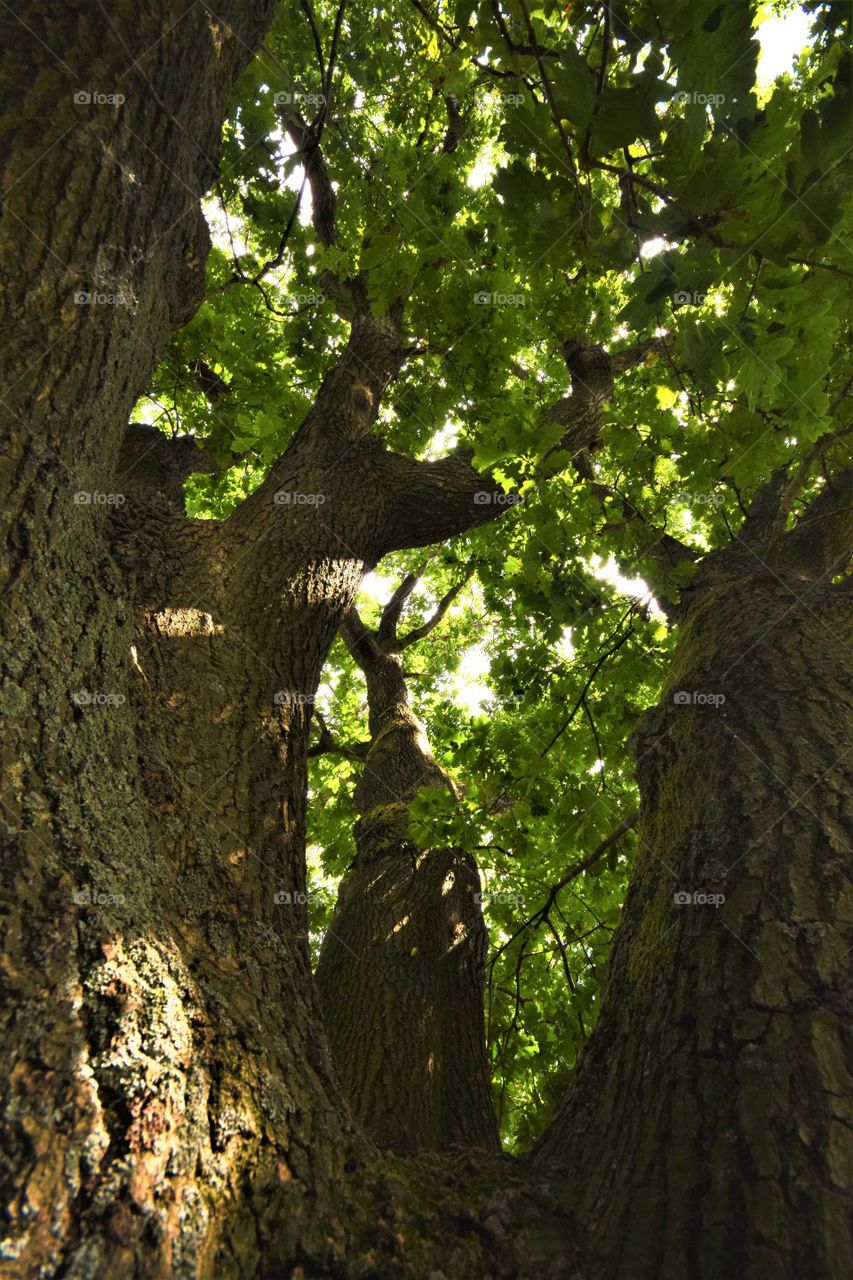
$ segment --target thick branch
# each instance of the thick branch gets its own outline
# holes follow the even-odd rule
[[[351,655],[358,666],[364,671],[375,660],[381,656],[381,650],[377,642],[376,636],[364,623],[355,605],[353,605],[341,623],[340,633]]]
[[[139,497],[161,497],[183,509],[183,485],[188,476],[194,473],[216,474],[220,468],[204,451],[199,441],[193,435],[170,438],[153,425],[140,423],[130,423],[125,429],[115,476],[117,491]]]
[[[280,490],[289,493],[300,491],[333,502],[339,509],[356,496],[352,486],[375,484],[372,464],[369,476],[357,466],[360,455],[350,447],[357,442],[376,447],[367,450],[371,456],[384,453],[377,441],[366,441],[378,416],[382,395],[403,364],[404,356],[400,341],[399,317],[376,317],[366,313],[354,317],[346,346],[323,380],[315,400],[284,454],[275,463],[264,481],[229,518],[235,527],[261,523],[269,526],[270,514]],[[373,500],[370,488],[366,495]]]
[[[324,247],[329,247],[334,243],[336,236],[335,218],[336,212],[336,195],[326,168],[319,141],[318,132],[294,110],[283,109],[280,114],[284,126],[295,145],[309,183],[312,199],[312,224],[319,240]]]
[[[554,468],[544,468],[544,464],[552,454],[565,452],[574,455],[582,451],[593,452],[599,448],[602,410],[614,393],[614,374],[623,372],[640,363],[650,351],[662,346],[660,338],[649,339],[616,353],[608,353],[600,345],[588,345],[573,337],[563,344],[562,352],[571,376],[572,393],[546,408],[541,415],[543,423],[558,423],[566,428],[558,441],[546,451],[541,464],[547,477],[554,473]]]
[[[465,121],[460,111],[457,98],[451,94],[447,94],[444,99],[448,114],[448,127],[443,142],[443,153],[447,154],[452,153],[456,149],[465,129]]]
[[[615,392],[614,377],[640,364],[649,352],[664,347],[661,338],[645,339],[618,352],[608,353],[599,345],[590,346],[573,337],[563,345],[562,351],[572,379],[572,392],[545,409],[542,414],[543,425],[556,422],[565,428],[561,438],[545,452],[540,464],[540,477],[545,481],[565,468],[556,458],[547,466],[552,455],[569,454],[576,472],[590,485],[592,491],[602,502],[609,497],[619,497],[626,520],[645,519],[636,507],[611,487],[596,482],[589,455],[600,448],[603,409]],[[656,563],[660,568],[661,587],[665,587],[671,570],[682,562],[697,559],[697,553],[666,532],[649,528],[651,538],[641,554]],[[665,590],[656,590],[661,606],[671,618],[677,611],[675,602],[667,598]]]
[[[379,626],[376,634],[377,642],[387,653],[397,640],[397,625],[406,602],[422,576],[425,565],[416,571],[408,573],[388,601],[383,610]]]
[[[768,480],[759,486],[753,495],[747,514],[740,531],[740,541],[748,546],[766,551],[782,534],[796,491],[786,467],[781,467],[772,473]]]
[[[471,464],[472,451],[465,450],[436,461],[416,461],[391,452],[384,453],[378,463],[379,482],[385,495],[379,535],[380,554],[385,554],[391,550],[431,545],[495,520],[519,500],[517,495],[507,494],[489,477],[476,471]]]
[[[701,558],[700,553],[665,531],[651,527],[639,509],[622,493],[610,486],[591,482],[592,492],[603,502],[609,497],[615,497],[620,503],[627,523],[638,519],[647,529],[651,538],[638,554],[638,560],[652,561],[656,569],[654,587],[657,600],[662,610],[671,621],[677,620],[680,612],[678,593],[671,590],[669,583],[671,571],[686,562],[694,563]]]

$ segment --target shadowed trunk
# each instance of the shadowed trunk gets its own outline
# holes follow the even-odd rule
[[[850,647],[853,603],[848,585],[831,585],[832,568],[850,547],[850,487],[846,482],[793,533],[774,544],[745,542],[707,563],[694,586],[666,693],[635,735],[642,803],[639,852],[613,954],[602,1014],[555,1121],[534,1152],[535,1167],[563,1170],[576,1222],[583,1228],[587,1273],[612,1280],[718,1280],[723,1277],[840,1280],[853,1266],[850,1211],[853,1188],[851,1033],[853,918],[850,847]],[[812,534],[822,526],[836,532],[823,547]]]
[[[431,755],[424,728],[410,709],[400,656],[407,643],[397,640],[396,618],[417,577],[412,574],[391,602],[378,631],[369,633],[354,610],[344,622],[344,637],[367,682],[370,740],[364,752],[364,769],[356,788],[356,857],[342,883],[332,923],[324,940],[316,975],[332,1054],[354,1112],[376,1142],[402,1152],[445,1149],[461,1145],[497,1149],[497,1128],[491,1101],[484,1037],[483,996],[487,935],[479,900],[479,877],[473,857],[453,848],[417,848],[408,831],[408,807],[421,788],[454,785]]]
[[[208,240],[198,201],[214,176],[220,126],[234,77],[260,41],[273,5],[228,1],[217,9],[162,3],[152,8],[26,5],[4,15],[4,85],[2,271],[4,456],[0,488],[6,523],[2,589],[3,1044],[3,1275],[247,1276],[286,1258],[288,1273],[303,1260],[318,1275],[379,1248],[396,1257],[401,1247],[380,1219],[405,1192],[360,1181],[346,1192],[343,1166],[370,1157],[332,1080],[308,958],[304,914],[275,903],[280,890],[299,902],[303,887],[306,713],[330,642],[368,564],[393,546],[444,537],[485,517],[472,498],[484,482],[461,457],[425,466],[388,453],[367,435],[401,359],[396,324],[360,314],[290,451],[235,517],[221,525],[184,518],[177,479],[188,470],[185,442],[155,462],[124,446],[127,420],[170,336],[201,301]],[[299,503],[292,494],[322,495],[325,505]]]

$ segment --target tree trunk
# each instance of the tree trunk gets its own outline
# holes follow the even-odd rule
[[[11,87],[3,133],[2,305],[6,343],[0,375],[6,446],[0,491],[7,520],[2,609],[4,999],[2,1062],[4,1276],[148,1277],[359,1274],[421,1254],[388,1223],[422,1210],[400,1173],[363,1172],[373,1152],[352,1123],[331,1071],[309,964],[303,898],[306,714],[326,651],[366,566],[392,548],[443,538],[486,517],[473,498],[484,482],[462,457],[424,465],[388,453],[367,436],[401,356],[395,324],[361,315],[288,454],[233,519],[220,525],[184,519],[175,482],[187,460],[145,462],[124,446],[127,420],[175,326],[189,317],[202,296],[207,239],[198,201],[214,175],[220,125],[233,78],[261,39],[273,4],[230,1],[216,7],[161,4],[153,8],[26,5],[4,18],[3,82]],[[455,1228],[438,1174],[426,1170],[422,1186],[433,1185],[422,1257],[456,1251],[459,1276],[489,1245]],[[286,500],[321,493],[325,507]]]
[[[851,596],[848,588],[830,585],[832,556],[814,559],[806,574],[789,534],[785,559],[739,546],[708,564],[693,589],[667,691],[635,737],[642,800],[639,850],[599,1020],[557,1117],[533,1154],[533,1167],[566,1176],[566,1197],[583,1237],[581,1273],[609,1280],[721,1280],[732,1275],[748,1280],[841,1280],[853,1267],[850,1216],[853,1168],[851,1076],[851,821],[849,777]]]
[[[346,620],[344,634],[367,680],[370,738],[355,796],[359,819],[355,827],[356,857],[341,885],[333,919],[323,943],[316,975],[332,1055],[354,1112],[374,1141],[401,1153],[445,1149],[460,1145],[498,1149],[497,1125],[491,1101],[484,1033],[484,969],[488,940],[480,905],[478,868],[470,856],[455,848],[417,848],[408,831],[408,807],[422,787],[453,786],[431,754],[425,731],[410,708],[394,625],[369,634],[354,611]]]

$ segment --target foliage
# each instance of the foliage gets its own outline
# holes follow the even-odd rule
[[[364,273],[377,310],[405,287],[411,355],[383,406],[380,429],[389,446],[416,456],[441,456],[459,440],[523,499],[496,524],[453,542],[431,558],[409,612],[416,623],[473,561],[475,575],[438,630],[407,654],[412,699],[438,756],[465,789],[455,808],[439,792],[422,795],[412,819],[423,842],[454,841],[475,851],[482,871],[494,947],[489,1008],[490,1047],[505,1139],[525,1144],[540,1130],[595,1018],[603,966],[631,864],[630,833],[560,892],[546,921],[521,929],[559,879],[637,807],[628,737],[663,682],[674,634],[653,600],[632,597],[624,578],[648,579],[663,602],[689,583],[692,563],[662,570],[650,547],[666,531],[700,554],[730,542],[758,485],[778,467],[811,466],[804,494],[847,449],[841,408],[849,374],[844,305],[852,271],[846,155],[851,86],[839,5],[810,2],[812,37],[793,69],[770,86],[756,85],[756,5],[705,0],[535,0],[393,1],[381,9],[285,0],[263,50],[244,73],[225,130],[222,176],[209,204],[217,242],[209,259],[209,295],[192,323],[178,334],[136,418],[200,437],[223,471],[188,482],[189,514],[220,517],[257,484],[291,437],[348,329],[325,296],[323,272]],[[657,334],[665,340],[643,363],[619,376],[594,464],[595,490],[563,454],[558,474],[543,479],[542,462],[561,434],[540,415],[570,387],[560,346],[574,335],[616,350]],[[313,762],[310,784],[315,936],[329,922],[335,885],[352,855],[352,763],[326,755]],[[310,194],[281,118],[282,96],[316,130],[337,197],[337,239],[325,246],[310,218]],[[329,724],[344,741],[365,736],[364,685],[339,641],[319,698]],[[424,555],[400,552],[378,567],[390,590]],[[484,700],[473,704],[458,676],[480,662]]]

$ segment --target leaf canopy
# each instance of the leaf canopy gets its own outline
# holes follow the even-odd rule
[[[285,0],[263,48],[242,76],[225,128],[221,175],[206,209],[213,231],[206,302],[176,337],[135,417],[173,433],[193,432],[222,468],[218,476],[194,475],[186,486],[189,515],[221,519],[259,483],[291,438],[347,332],[324,281],[363,273],[375,311],[405,293],[409,359],[383,404],[379,427],[387,446],[412,456],[437,457],[463,442],[519,501],[498,522],[447,544],[430,558],[406,616],[416,626],[472,562],[477,570],[438,629],[405,655],[412,701],[438,757],[465,790],[456,806],[445,793],[423,792],[412,815],[413,834],[425,844],[452,842],[473,850],[481,867],[493,944],[488,1033],[505,1141],[524,1144],[540,1131],[596,1016],[602,973],[630,868],[634,837],[629,831],[555,895],[545,918],[534,919],[555,885],[637,809],[629,735],[662,689],[675,634],[659,604],[687,587],[696,565],[687,558],[663,568],[655,548],[666,533],[701,555],[730,543],[758,486],[780,467],[812,466],[803,497],[849,452],[844,400],[850,377],[846,304],[853,275],[848,164],[851,77],[840,4],[808,2],[809,41],[787,72],[768,85],[757,80],[760,20],[793,7],[697,0],[391,2],[382,8]],[[578,335],[613,352],[658,335],[657,348],[617,378],[589,483],[563,454],[543,481],[542,462],[562,433],[542,412],[571,389],[562,344]],[[328,755],[312,762],[310,850],[315,941],[329,922],[336,884],[352,856],[354,764]],[[365,737],[364,685],[343,645],[335,644],[318,700],[328,723],[344,741]],[[314,131],[335,196],[335,235],[322,235],[298,148],[284,120],[295,116]],[[423,551],[391,555],[368,581],[363,611],[368,621]]]

